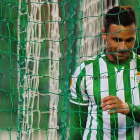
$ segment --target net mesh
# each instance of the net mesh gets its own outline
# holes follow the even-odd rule
[[[105,45],[104,40],[101,36],[101,28],[103,28],[103,24],[104,14],[113,6],[118,6],[118,2],[117,0],[113,1],[105,1],[101,2],[100,0],[89,1],[85,0],[83,2],[83,15],[84,19],[82,20],[83,26],[83,34],[84,38],[82,38],[82,47],[80,49],[81,53],[80,51],[81,58],[82,57],[84,58],[82,60],[90,58],[90,56],[95,56],[104,49]],[[99,46],[101,47],[98,47]]]
[[[46,139],[48,140],[69,139],[69,131],[70,127],[69,116],[71,111],[68,104],[69,96],[69,92],[70,78],[75,69],[80,62],[93,56],[95,56],[103,50],[104,46],[104,41],[101,36],[101,29],[103,26],[103,17],[107,10],[114,6],[126,4],[126,0],[109,0],[102,2],[102,0],[45,0],[47,1],[39,0],[1,0],[0,3],[0,115],[0,139],[13,140],[17,139],[20,140],[39,140]],[[137,3],[127,1],[127,4],[133,6],[137,16],[138,30],[139,28],[139,17],[140,1],[137,0]],[[136,49],[139,45],[139,31],[137,34],[137,40]]]

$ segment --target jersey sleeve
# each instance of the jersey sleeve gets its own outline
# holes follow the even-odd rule
[[[70,104],[71,111],[70,116],[70,123],[69,136],[69,140],[81,140],[83,139],[83,135],[86,127],[87,118],[88,110],[88,106],[81,106],[71,103]]]
[[[136,106],[132,104],[129,104],[130,112],[126,115],[128,116],[137,122],[140,123],[140,105]]]
[[[86,81],[85,76],[86,74],[85,65],[83,62],[76,70],[74,74],[71,79],[71,85],[70,89],[71,93],[70,102],[78,105],[82,105],[87,106],[88,104],[88,99],[89,101],[88,95],[86,91]]]

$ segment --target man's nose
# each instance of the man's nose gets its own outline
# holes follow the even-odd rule
[[[119,42],[119,48],[120,50],[124,50],[127,49],[126,46],[125,41],[121,41],[123,42]]]

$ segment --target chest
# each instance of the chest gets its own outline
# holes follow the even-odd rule
[[[89,98],[94,104],[99,105],[101,104],[101,99],[110,95],[116,96],[123,100],[123,101],[135,104],[135,105],[139,104],[140,92],[140,86],[139,82],[140,80],[140,76],[137,76],[137,70],[135,69],[123,69],[120,71],[119,72],[116,68],[114,71],[108,72],[107,70],[101,73],[100,71],[98,75],[94,75],[87,77],[86,78],[87,83],[86,84],[86,88]]]

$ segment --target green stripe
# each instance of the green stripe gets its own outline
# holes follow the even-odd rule
[[[91,130],[93,118],[92,115],[91,117],[89,129],[89,132],[87,138],[87,140],[91,140],[90,137],[91,139],[91,134],[92,130]],[[92,111],[92,109],[91,107],[90,113],[91,116]]]
[[[82,80],[84,77],[86,73],[85,70],[85,68],[84,68],[80,71],[82,72],[78,75],[77,79],[78,77],[76,84],[76,88],[77,100],[80,102],[78,103],[83,103],[83,97],[81,93],[81,84]]]
[[[137,62],[137,71],[140,72],[140,56],[139,58],[136,54]]]
[[[140,57],[137,57],[137,71],[140,72]],[[138,83],[139,95],[140,98],[140,83]],[[140,132],[139,135],[140,137]]]
[[[81,104],[79,103],[86,105],[88,105],[88,101],[81,101],[80,99],[80,102],[77,102],[77,99],[75,99],[71,98],[70,100],[76,103]],[[79,100],[78,99],[78,101],[79,101]]]
[[[140,72],[140,57],[137,56],[137,72]],[[139,95],[140,98],[140,83],[138,83]],[[140,137],[140,132],[139,135]],[[135,78],[136,78],[136,77],[135,76]]]
[[[86,66],[93,63],[94,60],[95,62],[95,59],[90,59],[92,60],[87,60],[83,63],[85,63],[85,67]]]
[[[93,60],[87,60],[83,63],[85,63],[85,67],[88,66],[88,65],[93,63]],[[87,94],[87,90],[86,81],[86,76],[84,80],[85,93]],[[92,75],[88,75],[88,71],[85,75],[88,77],[88,76],[92,77],[90,76]]]
[[[138,83],[139,95],[139,99],[140,97],[140,83]]]
[[[91,131],[92,123],[93,119],[91,115],[90,125],[89,128],[89,133],[87,137],[87,140],[90,140],[91,134],[92,129]],[[86,61],[85,64],[86,66],[93,63],[93,59],[92,61],[90,60],[88,61]],[[85,81],[85,92],[87,93],[86,81],[86,77],[84,83]],[[89,114],[90,116],[92,112],[92,107],[90,110],[90,114]],[[88,76],[92,76],[90,75],[85,75]]]
[[[81,85],[81,83],[83,77],[85,76],[89,76],[91,75],[86,75],[86,73],[85,68],[80,72],[82,73],[78,76],[78,80],[76,84],[76,91],[78,95],[79,93],[82,94],[80,92],[79,85]],[[91,134],[91,130],[93,117],[92,119],[91,117],[89,129],[89,133],[87,137],[88,140],[90,140]],[[93,63],[93,60],[87,60],[89,61],[85,61],[85,66],[89,65],[89,64]],[[86,77],[84,80],[85,93],[87,93],[86,81]],[[92,110],[92,109],[91,107],[90,114],[91,116]],[[79,101],[82,103],[83,103],[83,101]],[[80,94],[79,97],[81,96]],[[82,78],[81,78],[81,77],[82,77]]]
[[[108,80],[109,90],[109,95],[117,96],[116,95],[117,90],[116,87],[116,76],[115,67],[114,67],[111,65],[107,65],[108,73],[108,78],[109,76]],[[111,140],[117,140],[118,138],[118,114],[116,113],[112,114],[111,113],[110,118],[111,130],[110,134],[111,132]]]
[[[93,62],[93,75],[94,73],[93,77],[94,75],[93,82],[93,92],[94,96],[93,94],[97,107],[97,123],[98,121],[97,130],[97,134],[96,136],[97,140],[103,140],[103,120],[102,116],[103,112],[102,114],[101,101],[101,96],[100,81],[100,73],[99,62],[99,58],[95,58],[97,59]]]
[[[125,101],[125,102],[129,102],[128,103],[132,104],[132,97],[131,90],[130,75],[130,62],[129,65],[125,65],[124,68],[123,80],[124,86]],[[134,126],[133,128],[134,123],[132,119],[130,117],[126,116],[126,140],[134,140]]]
[[[87,140],[90,140],[91,137],[91,132],[92,132],[91,127],[92,127],[92,121],[93,121],[93,117],[91,116],[91,113],[92,113],[92,105],[90,110],[90,114],[89,115],[91,116],[91,120],[90,120],[89,133],[88,133]],[[92,61],[90,60],[90,61],[86,61],[85,64],[87,66],[88,64],[93,64],[93,60]],[[90,76],[90,75],[86,75],[86,76]],[[86,88],[85,88],[86,89]],[[86,90],[87,91],[87,90]]]

